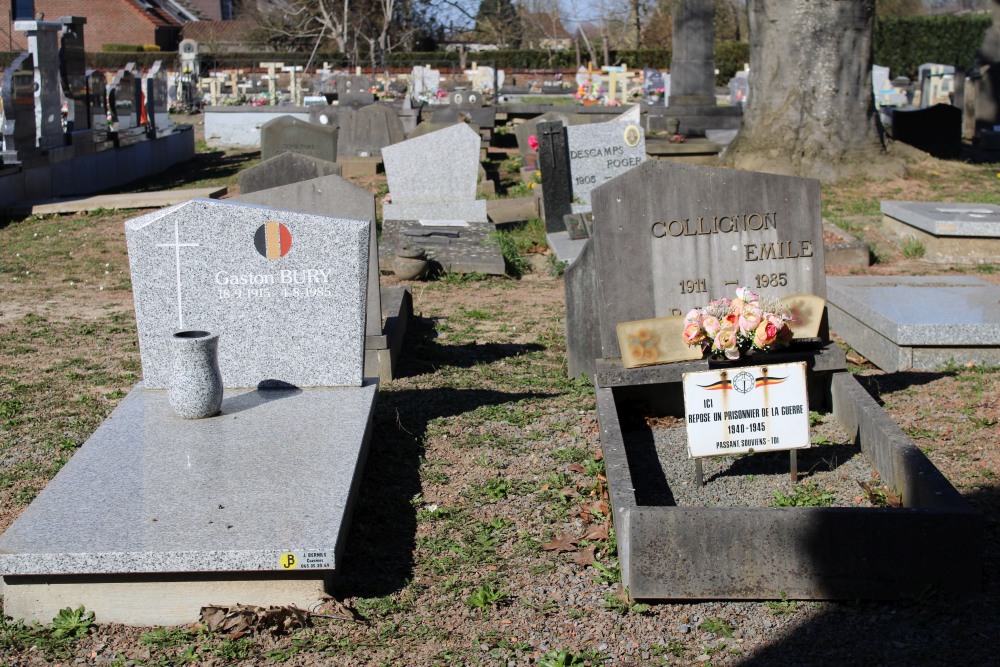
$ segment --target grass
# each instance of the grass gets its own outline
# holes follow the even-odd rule
[[[769,504],[774,507],[827,507],[832,505],[835,499],[833,492],[819,487],[815,482],[807,482],[793,485],[790,494],[786,494],[779,490],[775,490],[773,502]]]

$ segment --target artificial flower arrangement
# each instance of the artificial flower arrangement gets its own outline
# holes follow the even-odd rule
[[[736,360],[752,352],[766,352],[787,346],[793,337],[793,333],[788,323],[793,318],[788,308],[775,298],[762,297],[743,286],[736,288],[736,299],[724,298],[710,301],[705,307],[691,310],[686,316],[684,322],[683,341],[690,346],[700,345],[704,354],[717,359]]]

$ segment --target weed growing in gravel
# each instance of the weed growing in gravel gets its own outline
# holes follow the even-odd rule
[[[725,621],[726,620],[716,617],[707,617],[698,627],[702,630],[729,638],[733,638],[733,633],[736,628]]]
[[[509,594],[505,591],[500,590],[490,583],[485,583],[474,589],[466,601],[466,604],[471,607],[482,610],[486,610],[492,607],[498,607],[506,603],[509,598]]]
[[[194,638],[190,632],[182,628],[168,627],[160,627],[145,633],[140,636],[140,642],[147,646],[160,649],[180,647],[191,642]]]
[[[581,666],[588,663],[582,656],[575,655],[564,649],[560,650],[553,649],[540,657],[538,663],[539,667],[568,667]]]
[[[980,273],[985,274],[992,274],[997,273],[998,269],[997,265],[993,264],[980,264],[975,266],[975,270]]]
[[[770,505],[774,507],[827,507],[832,505],[835,499],[834,493],[826,489],[820,489],[816,482],[809,482],[794,485],[789,496],[778,490],[774,490],[774,500]]]
[[[646,614],[651,608],[649,604],[634,603],[628,599],[627,589],[623,594],[619,595],[612,592],[605,593],[604,597],[603,608],[610,610],[615,611],[622,615],[635,614]]]
[[[593,578],[594,583],[607,585],[621,582],[621,573],[619,565],[617,561],[613,561],[610,566],[606,566],[596,560],[590,565],[596,572]]]
[[[552,456],[556,461],[564,463],[581,463],[587,460],[591,456],[589,451],[584,447],[573,446],[556,450],[552,452]]]
[[[249,637],[245,637],[237,639],[225,638],[214,651],[215,655],[221,658],[229,660],[245,660],[250,658],[254,652],[254,646],[253,639]]]
[[[789,600],[785,591],[781,591],[781,601],[766,601],[765,603],[774,616],[786,616],[795,613],[799,607],[799,603],[793,600]]]
[[[924,257],[926,250],[925,245],[919,240],[912,237],[907,237],[903,242],[901,249],[904,256],[909,259],[918,259]]]

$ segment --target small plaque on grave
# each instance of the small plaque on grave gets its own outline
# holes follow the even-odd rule
[[[689,458],[806,448],[810,446],[809,431],[809,410],[806,384],[805,361],[783,364],[752,366],[739,366],[684,374],[683,387]]]
[[[679,361],[698,360],[704,356],[700,347],[687,345],[683,342],[684,316],[668,316],[659,318],[620,323],[616,327],[619,345],[622,352],[622,363],[624,368],[631,368]]]
[[[819,334],[825,308],[826,300],[818,296],[806,294],[795,294],[783,298],[779,301],[788,308],[791,318],[786,323],[793,333],[796,339],[816,338]]]

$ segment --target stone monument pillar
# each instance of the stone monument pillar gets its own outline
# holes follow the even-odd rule
[[[84,17],[67,16],[58,18],[63,25],[60,54],[60,71],[63,94],[68,103],[67,131],[73,144],[92,140],[90,131],[91,125],[91,117],[88,107],[84,36],[84,26],[88,20]]]
[[[715,92],[714,37],[714,3],[710,0],[674,0],[673,48],[671,67],[671,89],[668,106],[716,106]]]
[[[27,33],[28,50],[33,56],[34,66],[36,134],[38,148],[47,149],[59,147],[65,144],[61,115],[61,105],[59,71],[59,39],[63,24],[59,22],[27,21],[15,21],[14,28]]]

